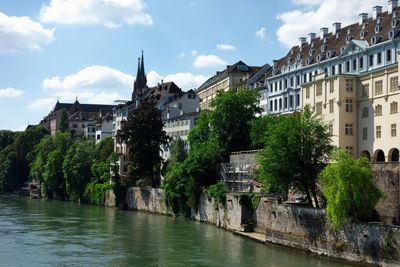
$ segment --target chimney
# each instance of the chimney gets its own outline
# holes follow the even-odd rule
[[[299,47],[302,47],[306,42],[306,37],[300,37],[299,40]]]
[[[327,34],[328,36],[328,28],[326,27],[324,27],[320,29],[320,38],[323,39]]]
[[[394,9],[398,7],[398,0],[389,0],[388,3],[388,14],[391,14],[392,13]]]
[[[361,25],[367,20],[368,16],[368,14],[366,13],[360,13],[359,16],[359,25]]]
[[[337,23],[333,23],[333,34],[336,35],[339,31],[341,28],[341,23],[339,22],[335,22]]]
[[[373,19],[376,20],[376,19],[378,16],[378,15],[382,13],[382,6],[374,6],[373,9]]]
[[[309,33],[308,36],[308,42],[310,45],[312,41],[316,36],[316,34],[314,33]]]
[[[161,80],[161,84],[165,83],[164,82],[162,78]]]

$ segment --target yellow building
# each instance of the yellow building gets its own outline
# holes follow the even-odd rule
[[[398,112],[398,103],[400,99],[400,92],[398,83],[399,69],[398,63],[390,65],[357,75],[343,74],[328,77],[323,74],[315,75],[311,82],[302,85],[302,107],[309,105],[313,108],[316,114],[320,115],[329,126],[329,129],[333,136],[333,145],[345,149],[354,156],[365,155],[375,162],[399,161],[400,136],[397,131],[400,124],[400,116]]]

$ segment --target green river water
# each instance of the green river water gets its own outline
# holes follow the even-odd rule
[[[189,220],[129,211],[121,211],[110,208],[95,207],[68,202],[15,198],[0,196],[0,266],[186,266],[223,266],[232,267],[236,266],[299,267],[311,267],[315,266],[332,267],[349,266],[324,259],[304,254],[297,251],[263,244],[234,235],[230,232],[205,224],[194,222]]]

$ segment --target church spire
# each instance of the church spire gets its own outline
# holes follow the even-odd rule
[[[132,96],[132,100],[134,101],[138,101],[140,97],[145,91],[147,87],[147,79],[145,74],[144,63],[144,54],[142,49],[141,59],[139,56],[138,61],[138,67],[137,72],[136,79],[134,82],[134,86]]]

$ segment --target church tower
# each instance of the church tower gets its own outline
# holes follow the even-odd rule
[[[147,88],[147,79],[145,73],[144,64],[144,60],[143,49],[142,52],[141,58],[138,58],[138,66],[136,78],[133,86],[132,101],[136,101],[138,103],[139,99],[140,101],[140,96],[144,93]]]

